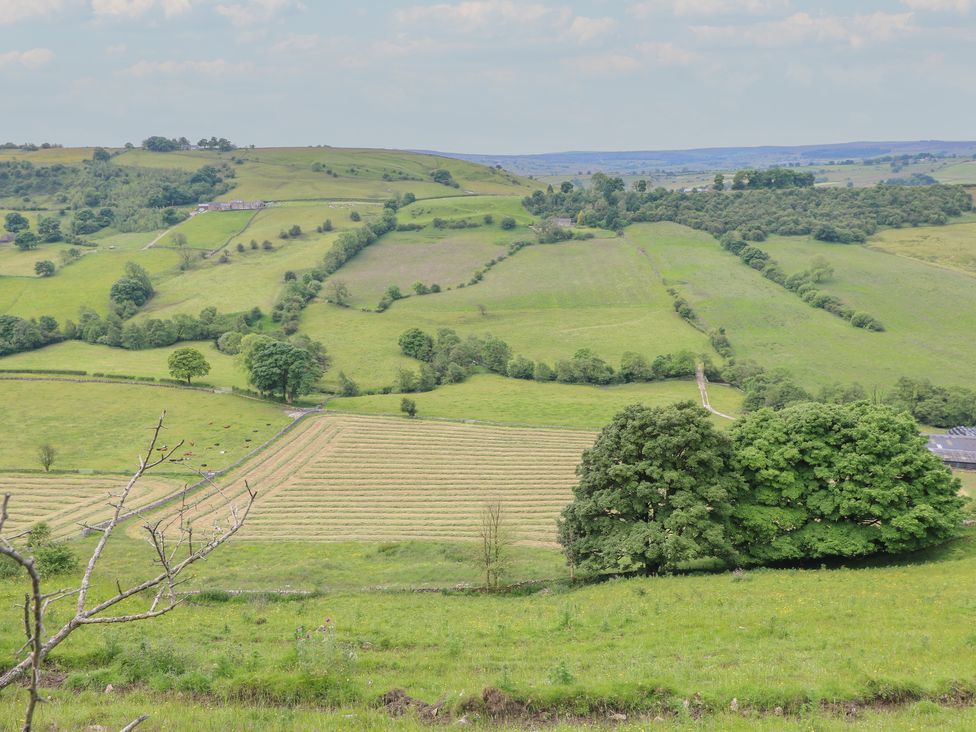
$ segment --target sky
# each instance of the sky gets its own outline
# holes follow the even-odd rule
[[[495,154],[590,150],[676,149],[694,147],[811,144],[862,140],[973,139],[976,135],[976,0],[805,1],[799,0],[395,0],[390,2],[290,0],[0,0],[0,141],[116,146],[152,135],[229,138],[237,144],[362,146]]]

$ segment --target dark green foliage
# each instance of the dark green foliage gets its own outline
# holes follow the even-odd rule
[[[27,320],[11,315],[0,315],[0,356],[31,350],[62,340],[62,336],[59,331],[57,322],[49,316],[43,316],[37,320]]]
[[[24,251],[36,249],[40,241],[39,236],[28,230],[22,230],[15,235],[15,245],[22,251]]]
[[[48,577],[72,571],[77,568],[78,561],[66,542],[57,542],[52,539],[49,527],[44,522],[34,525],[28,534],[27,541],[27,547],[35,559],[38,572],[43,577]]]
[[[416,402],[412,399],[405,397],[401,400],[400,410],[408,417],[413,418],[417,413],[417,409]]]
[[[328,366],[328,361],[319,345],[317,354],[314,348],[298,345],[264,336],[253,335],[245,339],[243,363],[248,372],[249,382],[264,394],[280,395],[289,403],[293,402],[295,397],[310,393]]]
[[[432,356],[433,346],[433,339],[418,328],[411,328],[403,333],[399,339],[399,344],[402,352],[408,356],[423,361],[430,361]]]
[[[634,404],[619,413],[601,433],[594,447],[583,454],[573,502],[563,510],[559,526],[559,538],[571,562],[587,573],[644,572],[672,571],[688,561],[716,557],[731,561],[735,554],[727,525],[732,503],[742,488],[731,469],[733,455],[729,439],[713,427],[705,411],[690,401],[656,409]]]
[[[621,358],[621,364],[619,373],[622,380],[627,383],[650,381],[653,377],[652,371],[650,365],[642,355],[632,352],[625,352]]]
[[[563,383],[609,384],[614,380],[614,371],[608,364],[588,349],[581,349],[576,352],[571,360],[560,360],[555,365],[556,379]]]
[[[521,355],[510,361],[507,367],[507,375],[512,378],[531,380],[534,378],[535,364],[530,360]]]
[[[11,212],[5,215],[4,229],[7,231],[15,234],[22,231],[28,230],[30,226],[28,219],[18,212]],[[2,171],[0,171],[0,175],[2,175]]]
[[[344,372],[340,371],[338,375],[339,387],[339,395],[345,397],[352,397],[359,396],[361,392],[359,386],[352,379],[347,376]]]
[[[459,184],[454,180],[450,171],[443,169],[436,169],[431,172],[431,179],[435,182],[447,186],[455,188],[459,188]]]
[[[142,141],[142,148],[152,152],[170,152],[180,150],[184,147],[179,140],[168,138],[161,136],[151,136]]]
[[[60,223],[57,218],[51,217],[44,217],[39,219],[38,226],[38,235],[45,243],[51,243],[60,241],[64,238],[60,228]]]
[[[794,169],[777,167],[763,170],[757,169],[746,169],[737,171],[733,176],[732,190],[740,190],[799,188],[812,187],[816,181],[813,173],[799,171]]]
[[[34,269],[37,275],[43,277],[49,277],[54,275],[56,271],[55,264],[49,260],[36,261]]]
[[[397,224],[395,216],[392,211],[385,209],[380,219],[372,224],[368,224],[354,231],[345,232],[341,234],[325,256],[321,269],[323,277],[331,275],[335,272],[354,256],[385,234],[396,229]],[[358,213],[353,211],[352,220],[359,220]]]
[[[513,230],[516,226],[516,221],[513,217],[505,216],[500,221],[500,227],[504,230]]]
[[[763,409],[736,422],[729,432],[735,448],[735,466],[750,489],[734,509],[737,541],[747,562],[766,563],[913,551],[944,542],[956,534],[962,518],[958,482],[936,456],[929,452],[912,418],[884,406],[859,402],[847,405],[801,404],[778,411]]]
[[[154,289],[149,276],[145,269],[133,262],[128,262],[125,266],[125,275],[114,283],[110,291],[110,299],[116,308],[116,312],[123,317],[131,316],[135,310],[145,304],[154,293]]]
[[[899,410],[907,411],[921,423],[941,427],[967,426],[976,425],[976,393],[971,389],[960,387],[943,388],[934,385],[928,380],[916,380],[904,377],[896,382],[895,386],[885,399],[886,403]]]
[[[880,227],[945,223],[948,218],[973,209],[972,199],[961,186],[879,186],[872,188],[814,188],[810,187],[737,191],[731,194],[719,191],[681,192],[659,188],[645,192],[626,191],[621,180],[594,175],[591,188],[549,192],[537,191],[523,201],[525,208],[535,216],[581,217],[583,224],[615,230],[629,223],[641,221],[671,221],[718,235],[737,230],[748,232],[750,240],[761,241],[767,234],[810,235],[826,241],[861,242]]]

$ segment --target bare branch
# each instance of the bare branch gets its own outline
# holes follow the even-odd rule
[[[149,718],[149,715],[142,715],[128,724],[119,731],[122,732],[130,732],[143,722]]]

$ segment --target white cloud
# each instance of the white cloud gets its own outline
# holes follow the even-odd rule
[[[223,77],[251,72],[255,68],[253,62],[230,62],[224,59],[181,61],[154,61],[142,60],[124,70],[123,74],[139,78],[151,76],[183,76],[188,75],[214,77]]]
[[[568,59],[566,65],[578,72],[590,75],[606,75],[610,76],[633,73],[642,69],[666,67],[684,67],[702,63],[706,60],[702,55],[682,48],[670,42],[644,42],[624,52],[610,52],[586,55]]]
[[[55,55],[50,49],[44,48],[35,48],[25,51],[11,51],[0,54],[0,70],[11,68],[21,68],[29,70],[36,70],[41,68],[49,63],[54,59]]]
[[[961,14],[967,14],[973,6],[973,0],[902,0],[903,4],[913,10],[944,12],[955,12]]]
[[[617,21],[610,17],[592,18],[577,15],[573,20],[567,31],[568,36],[579,43],[584,44],[591,43],[613,32],[617,26]]]
[[[124,17],[134,18],[141,16],[157,5],[157,0],[92,0],[91,5],[95,16]],[[192,9],[193,0],[158,0],[158,4],[166,16],[170,17],[184,13]]]
[[[280,13],[289,9],[304,9],[304,5],[296,0],[246,0],[245,2],[229,3],[224,3],[216,5],[216,12],[227,19],[236,26],[252,26],[269,22]]]
[[[545,23],[551,24],[561,30],[571,23],[572,14],[569,10],[531,2],[515,2],[511,0],[466,0],[454,4],[446,3],[412,6],[396,12],[394,17],[401,23],[414,25],[421,24],[435,24],[457,32],[502,31]]]
[[[678,16],[719,15],[745,14],[752,15],[764,15],[786,10],[790,4],[790,0],[645,0],[628,5],[628,12],[641,19],[662,13],[668,13]]]
[[[109,55],[120,55],[126,53],[128,49],[125,43],[121,43],[108,46],[105,49],[105,53]]]
[[[0,12],[0,25],[11,24],[24,20],[34,18],[47,18],[59,13],[67,6],[66,0],[3,0]]]
[[[745,25],[723,26],[692,26],[691,30],[700,41],[767,47],[793,46],[806,43],[836,44],[859,48],[871,43],[882,42],[913,32],[915,28],[912,13],[893,14],[881,12],[864,15],[844,17],[838,16],[813,16],[804,12],[798,12],[784,19]]]
[[[135,17],[142,15],[153,6],[155,0],[92,0],[92,9],[95,15],[104,16],[112,16]]]

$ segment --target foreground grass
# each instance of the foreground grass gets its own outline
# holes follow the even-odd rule
[[[203,468],[213,470],[228,465],[268,439],[291,421],[282,406],[226,394],[128,384],[74,383],[44,381],[19,381],[1,380],[0,390],[0,470],[39,469],[36,456],[39,444],[50,443],[59,451],[54,469],[89,469],[109,471],[128,471],[134,469],[138,454],[145,449],[150,433],[161,412],[167,411],[165,444],[184,439],[187,462],[171,469],[181,473]]]
[[[610,710],[682,714],[682,700],[698,697],[712,729],[736,728],[739,718],[721,716],[735,699],[740,711],[782,708],[789,714],[813,714],[812,722],[834,723],[811,712],[823,704],[866,701],[900,703],[973,689],[971,576],[976,568],[976,537],[970,529],[965,538],[929,554],[894,563],[858,562],[847,568],[760,570],[747,573],[625,579],[573,589],[557,584],[542,592],[500,595],[337,591],[325,595],[282,601],[260,596],[237,600],[214,592],[150,624],[83,629],[53,655],[52,664],[66,674],[64,689],[138,688],[153,692],[153,699],[188,699],[207,707],[245,702],[275,707],[307,705],[361,715],[392,687],[426,701],[444,698],[455,712],[487,686],[497,686],[535,711],[604,715]],[[331,575],[359,569],[363,585],[373,578],[368,548],[358,560],[341,546],[333,551],[334,566],[293,545],[297,568],[329,587]],[[115,576],[137,575],[149,568],[149,551],[125,541],[98,580],[96,595],[111,590]],[[10,580],[0,582],[0,652],[9,653],[21,644],[16,604],[20,587]],[[973,719],[926,703],[865,723],[879,728],[899,717],[906,727],[928,720]],[[282,555],[242,544],[239,566],[260,567],[251,585],[272,582]],[[447,554],[407,548],[401,562],[382,559],[382,545],[372,549],[380,567],[398,565],[418,578],[409,561],[419,552],[431,562],[425,574],[455,561]],[[206,564],[193,587],[227,590],[226,566]],[[254,712],[258,719],[273,719],[273,710]],[[786,730],[781,719],[771,719],[769,728]]]
[[[471,419],[493,422],[599,429],[608,423],[613,415],[629,404],[642,403],[653,407],[684,400],[700,401],[697,386],[693,380],[673,380],[643,384],[630,384],[604,387],[535,382],[482,374],[473,376],[461,384],[443,386],[431,392],[409,395],[416,401],[420,417]],[[388,394],[329,400],[328,406],[337,410],[368,414],[398,414],[402,394]],[[734,416],[741,407],[741,392],[721,385],[709,385],[709,395],[712,405],[720,411]],[[716,418],[716,424],[728,424],[728,420]]]

